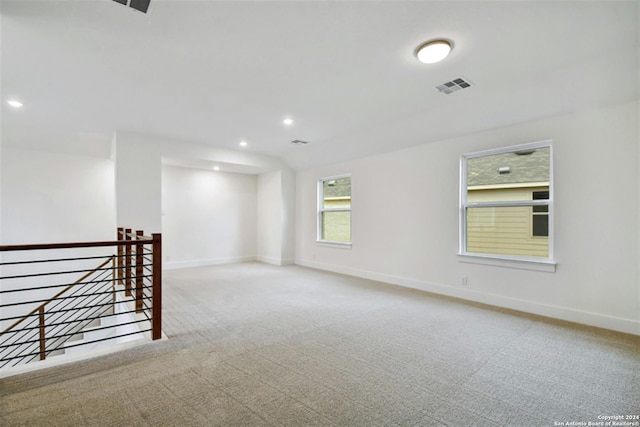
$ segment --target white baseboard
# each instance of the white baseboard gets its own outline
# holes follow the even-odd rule
[[[279,266],[290,265],[296,264],[294,259],[281,259],[273,257],[262,256],[258,256],[257,261],[266,263]]]
[[[166,262],[162,265],[164,270],[199,267],[206,266],[235,263],[256,261],[258,257],[254,256],[245,256],[241,257],[234,257],[216,258],[197,260],[186,261]]]
[[[597,313],[583,311],[567,307],[555,306],[521,299],[482,292],[457,286],[452,286],[381,273],[322,263],[306,260],[297,259],[296,264],[303,266],[362,278],[425,291],[433,293],[461,299],[533,314],[621,332],[640,336],[640,321],[636,319],[628,319]]]
[[[277,258],[259,255],[258,257],[257,255],[257,261],[269,264],[280,266],[281,264],[281,260]]]

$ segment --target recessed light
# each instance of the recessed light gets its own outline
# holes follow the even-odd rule
[[[242,147],[246,147],[248,144],[247,142],[243,140],[244,141],[240,141],[239,145]]]
[[[294,122],[292,118],[288,117],[283,120],[283,124],[287,126],[291,126],[293,123]]]
[[[7,101],[8,105],[9,105],[14,108],[19,108],[23,107],[23,103],[19,101],[14,99],[11,99]]]
[[[418,60],[423,63],[428,64],[436,63],[441,61],[447,57],[453,48],[452,42],[442,39],[435,39],[427,42],[421,45],[416,49],[415,54]]]
[[[219,171],[220,169],[220,167],[218,166],[214,166],[213,169],[215,171]]]

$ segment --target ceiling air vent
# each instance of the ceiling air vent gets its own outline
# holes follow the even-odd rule
[[[126,6],[129,6],[134,9],[143,13],[147,13],[150,4],[150,0],[112,0],[118,3],[122,4]]]
[[[306,141],[296,139],[291,141],[291,142],[295,144],[308,144],[308,142]]]
[[[444,94],[450,94],[460,90],[470,87],[471,85],[469,82],[461,78],[458,78],[453,80],[446,82],[440,85],[436,86],[436,89],[440,92]]]

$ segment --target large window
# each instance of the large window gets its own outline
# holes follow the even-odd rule
[[[529,261],[550,262],[553,258],[552,232],[553,228],[552,220],[553,204],[551,142],[546,141],[468,154],[462,157],[461,163],[460,254]]]
[[[343,244],[351,244],[351,178],[347,175],[342,175],[333,177],[321,179],[318,184],[318,241],[325,242]]]

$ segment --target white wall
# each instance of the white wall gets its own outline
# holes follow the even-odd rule
[[[105,240],[114,240],[116,236],[114,196],[114,166],[112,160],[95,157],[5,148],[2,154],[1,172],[2,178],[2,221],[3,227],[2,244],[15,244]]]
[[[295,173],[289,168],[283,165],[279,170],[260,174],[258,178],[258,209],[257,252],[259,261],[277,265],[293,264],[295,260]]]
[[[116,236],[114,193],[114,162],[104,158],[15,149],[3,147],[1,164],[2,202],[1,218],[3,231],[1,245],[18,244],[72,242],[115,240]],[[113,248],[89,248],[66,250],[3,253],[3,261],[74,257],[79,256],[109,255],[113,253]],[[34,273],[59,269],[93,269],[102,261],[93,259],[84,261],[60,262],[55,265],[31,264],[3,267],[3,274],[9,275]],[[79,274],[36,277],[25,279],[3,280],[0,286],[5,290],[73,282],[78,279]],[[3,294],[3,303],[43,299],[53,296],[61,288],[52,288],[36,291]],[[8,306],[2,309],[3,318],[27,314],[37,304]],[[7,327],[13,321],[5,321],[0,325],[0,329]]]
[[[0,245],[3,241],[2,226],[2,175],[1,171],[2,161],[2,134],[0,131]],[[0,305],[4,304],[3,303],[3,297],[0,292]],[[0,264],[0,276],[4,275],[3,274],[3,268]],[[0,252],[0,262],[4,261],[3,260],[3,254],[4,253]],[[0,114],[0,130],[2,127],[2,119]],[[0,92],[1,93],[1,88]],[[1,99],[1,94],[0,96]],[[4,331],[4,326],[3,329]]]
[[[143,230],[147,236],[156,233],[161,233],[162,229],[161,212],[161,156],[153,142],[143,141],[137,142],[123,141],[117,135],[114,144],[116,203],[116,221],[119,227],[130,228],[134,230]]]
[[[163,165],[162,170],[162,210],[163,254],[166,268],[184,267],[256,260],[257,197],[257,177],[253,175],[226,173],[174,166]]]
[[[3,242],[2,231],[2,174],[0,169],[0,243]],[[2,164],[2,154],[3,150],[2,143],[2,136],[0,131],[0,167]],[[2,120],[0,116],[0,130],[2,125]],[[0,252],[0,262],[2,259],[2,255]],[[2,268],[0,265],[0,273]],[[1,300],[1,294],[0,296],[0,302]]]
[[[114,144],[114,155],[116,167],[116,194],[117,222],[119,226],[144,230],[146,234],[161,232],[163,228],[161,216],[162,204],[162,161],[170,159],[173,163],[201,165],[205,164],[220,165],[221,171],[231,170],[254,175],[266,175],[258,179],[257,202],[256,246],[252,254],[262,260],[279,264],[293,261],[292,237],[295,231],[295,223],[290,213],[293,208],[294,186],[293,173],[280,159],[253,153],[248,150],[229,150],[141,134],[117,132]],[[284,221],[283,209],[289,213]],[[289,259],[283,261],[283,254],[287,255]],[[190,261],[201,262],[199,258]]]
[[[303,265],[365,277],[467,299],[622,331],[640,334],[638,262],[638,104],[631,103],[484,132],[349,162],[298,172],[296,186],[296,262]],[[555,252],[558,265],[555,273],[465,263],[458,255],[458,225],[459,159],[464,153],[546,139],[553,139],[555,192]],[[316,183],[318,178],[350,172],[352,179],[352,250],[321,246],[316,243]],[[468,286],[461,286],[461,276],[468,276]]]
[[[258,194],[257,198],[259,215],[258,219],[257,252],[259,261],[279,265],[281,261],[282,233],[281,230],[281,210],[280,206],[281,192],[281,171],[275,171],[258,175]]]
[[[295,174],[290,168],[283,168],[281,171],[281,207],[282,211],[281,228],[282,237],[281,238],[281,264],[293,264],[295,260]]]
[[[295,174],[291,169],[284,167],[279,170],[259,175],[258,184],[258,260],[277,265],[293,264],[295,259]]]

